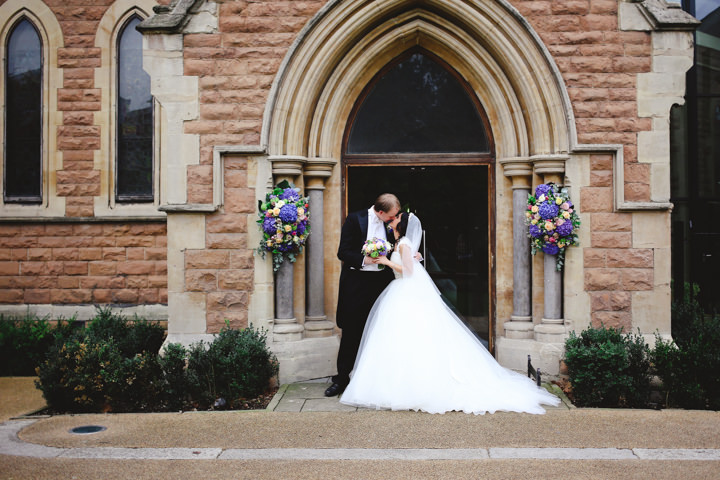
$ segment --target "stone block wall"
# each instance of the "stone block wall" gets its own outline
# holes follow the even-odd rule
[[[205,296],[207,333],[217,333],[225,324],[226,319],[234,328],[245,328],[248,324],[249,296],[253,289],[254,261],[253,252],[254,245],[249,245],[247,233],[249,218],[256,210],[254,191],[249,190],[247,177],[248,159],[241,156],[225,157],[224,194],[224,207],[221,211],[205,216],[205,248],[185,250],[184,258],[185,276],[185,290],[189,292],[202,292]],[[255,228],[254,222],[249,228]]]
[[[184,75],[199,77],[199,114],[197,119],[184,122],[185,134],[197,134],[200,138],[200,165],[188,169],[188,203],[209,203],[212,194],[207,186],[212,184],[212,175],[213,147],[217,145],[259,145],[264,111],[269,92],[283,59],[302,28],[324,4],[324,1],[287,1],[255,2],[236,1],[230,2],[218,2],[217,12],[218,20],[217,30],[211,33],[190,33],[183,36]]]
[[[112,32],[119,28],[130,9],[152,14],[152,5],[170,1],[134,0],[105,1],[81,0],[67,3],[49,0],[1,0],[2,14],[15,15],[24,10],[29,12],[38,29],[48,32],[42,49],[47,52],[49,77],[44,116],[48,118],[47,168],[42,174],[46,183],[44,205],[0,205],[0,312],[17,313],[26,306],[41,315],[54,314],[56,306],[67,306],[61,314],[67,316],[76,312],[68,306],[75,306],[83,319],[93,312],[92,305],[139,306],[160,307],[146,311],[159,319],[165,316],[163,305],[167,303],[167,237],[164,217],[153,204],[123,205],[113,211],[109,206],[113,188],[110,176],[112,151],[110,125],[112,97],[110,66],[113,59]],[[46,217],[44,222],[32,221],[23,223],[27,217]],[[146,310],[131,308],[126,312],[144,314]]]
[[[0,304],[46,305],[99,304],[134,305],[167,303],[166,229],[164,223],[154,223],[131,225],[105,224],[55,224],[0,225]]]

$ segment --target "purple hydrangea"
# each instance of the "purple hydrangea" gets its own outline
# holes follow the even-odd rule
[[[541,237],[542,236],[542,232],[540,228],[536,225],[532,224],[529,227],[529,233],[532,237],[537,238]]]
[[[538,212],[543,219],[549,219],[557,216],[559,209],[557,205],[551,202],[545,202],[539,206]]]
[[[276,221],[275,218],[269,217],[267,217],[263,222],[262,227],[264,232],[271,235],[275,233],[277,229],[276,225]]]
[[[279,199],[291,202],[297,202],[300,198],[300,196],[298,192],[291,188],[286,188],[280,196],[279,194]]]
[[[555,255],[559,253],[559,249],[557,245],[554,243],[547,242],[542,246],[542,251],[546,254],[551,255]]]
[[[281,207],[279,216],[282,221],[288,223],[294,223],[297,219],[297,207],[294,205],[287,204]]]
[[[300,222],[297,226],[296,230],[298,235],[302,235],[305,232],[306,228],[306,223],[304,222]]]
[[[565,237],[570,235],[573,231],[573,226],[572,222],[568,221],[556,227],[556,231],[560,236]]]
[[[537,199],[538,198],[542,195],[547,195],[547,194],[552,188],[550,185],[546,184],[541,184],[536,187],[535,195]]]

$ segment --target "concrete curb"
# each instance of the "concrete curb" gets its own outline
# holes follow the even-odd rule
[[[720,461],[720,449],[647,449],[639,448],[629,449],[607,448],[480,448],[474,449],[452,448],[400,449],[384,448],[267,448],[249,449],[197,448],[137,448],[101,447],[58,448],[24,442],[18,436],[18,432],[39,420],[16,420],[0,424],[0,455],[39,458],[156,460],[388,460],[407,460],[411,461],[430,460],[499,460],[518,459],[595,461],[602,460],[667,461]]]

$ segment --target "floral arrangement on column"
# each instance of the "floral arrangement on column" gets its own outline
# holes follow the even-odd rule
[[[300,190],[286,180],[281,182],[266,195],[265,201],[258,201],[259,211],[257,222],[263,234],[257,251],[264,259],[267,252],[272,253],[273,265],[273,270],[277,271],[283,261],[287,259],[291,262],[295,262],[297,257],[302,251],[310,232],[309,217],[309,198],[300,196]]]
[[[550,183],[538,185],[534,195],[528,195],[526,218],[533,256],[539,251],[549,255],[556,255],[556,269],[561,272],[564,266],[565,252],[568,247],[579,244],[577,231],[580,226],[580,219],[570,199],[566,188],[560,188],[550,181]]]

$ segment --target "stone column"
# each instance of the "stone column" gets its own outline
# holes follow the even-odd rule
[[[501,160],[504,175],[512,179],[513,203],[513,313],[509,321],[504,322],[505,337],[515,339],[528,339],[533,338],[533,331],[531,293],[530,243],[527,237],[527,228],[525,224],[525,215],[528,195],[531,189],[532,165],[528,157],[515,157]]]
[[[563,343],[566,330],[562,316],[563,279],[562,272],[558,272],[556,268],[556,256],[543,254],[544,258],[544,310],[541,324],[535,326],[534,332],[535,340],[550,343]],[[562,186],[564,180],[565,162],[570,158],[565,155],[539,155],[532,157],[535,173],[543,177],[543,183],[554,182],[558,187]]]
[[[273,340],[277,342],[300,341],[303,337],[304,326],[299,324],[294,314],[293,304],[294,300],[294,264],[286,259],[275,274],[275,316],[273,330]],[[302,175],[302,168],[307,158],[300,156],[279,155],[281,156],[272,156],[268,158],[272,165],[272,171],[275,185],[284,180],[294,183],[295,179]]]
[[[333,159],[315,158],[308,159],[304,169],[305,189],[308,193],[310,205],[310,219],[311,231],[306,244],[306,303],[305,338],[329,337],[333,335],[334,326],[333,322],[328,321],[324,309],[324,289],[325,285],[324,274],[324,200],[325,180],[331,176],[332,170],[337,161]]]

